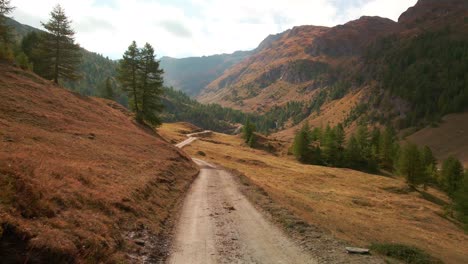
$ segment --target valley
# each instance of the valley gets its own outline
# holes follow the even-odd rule
[[[27,0],[0,0],[0,264],[189,263],[319,263],[468,264],[468,4],[466,0],[362,1],[299,1],[290,3],[250,1],[245,2],[199,1],[91,1],[77,2],[64,0],[55,5]]]
[[[248,148],[239,136],[215,133],[199,138],[183,148],[192,157],[227,169],[239,178],[238,187],[253,204],[271,218],[275,223],[298,241],[302,241],[301,245],[321,263],[362,263],[367,260],[356,257],[349,257],[344,250],[346,246],[370,247],[372,243],[396,243],[418,247],[448,263],[463,263],[468,260],[466,255],[468,238],[459,225],[444,214],[444,207],[450,200],[444,193],[432,188],[419,192],[409,189],[402,178],[368,174],[348,169],[331,168],[299,164],[290,157],[278,157],[267,152]],[[164,124],[159,130],[161,135],[167,139],[177,141],[185,140],[185,136],[198,130],[187,124],[180,124]],[[213,170],[208,166],[202,163],[202,168]],[[222,173],[218,177],[223,179],[228,177]],[[199,212],[206,216],[212,211]],[[210,185],[218,180],[212,180],[205,184]],[[218,191],[208,188],[210,194]],[[202,208],[212,208],[208,205]]]

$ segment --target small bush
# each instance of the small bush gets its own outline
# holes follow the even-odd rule
[[[382,244],[376,243],[371,245],[370,249],[375,252],[379,254],[383,255],[400,260],[408,264],[427,264],[442,263],[441,261],[431,256],[422,250],[415,247],[401,244],[390,244],[384,243]]]
[[[202,151],[198,151],[197,154],[201,156],[206,156],[206,153]]]

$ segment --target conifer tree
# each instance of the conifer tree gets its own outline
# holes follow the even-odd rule
[[[461,182],[461,184],[458,190],[455,194],[455,207],[459,213],[461,219],[465,224],[468,229],[468,170],[466,170],[464,174],[464,178]]]
[[[9,28],[6,24],[5,19],[14,9],[15,8],[11,6],[11,1],[9,0],[0,0],[0,44],[1,42],[5,43],[9,43],[10,41],[10,35]]]
[[[368,129],[366,125],[360,125],[357,130],[356,134],[356,138],[361,154],[361,158],[362,156],[365,160],[366,159],[370,157],[370,144],[369,137],[370,137]]]
[[[387,126],[383,132],[380,138],[379,147],[379,158],[381,162],[381,167],[385,169],[392,170],[394,169],[395,144],[396,138],[396,134],[394,130],[391,126]]]
[[[441,176],[446,188],[449,195],[455,194],[459,189],[462,183],[464,175],[463,172],[463,167],[460,161],[451,155],[450,157],[445,160],[442,165]]]
[[[124,54],[122,59],[119,64],[118,71],[118,79],[127,93],[130,100],[130,105],[132,109],[136,114],[136,120],[141,123],[145,121],[152,125],[159,125],[161,121],[158,114],[162,111],[163,107],[161,100],[163,92],[163,79],[162,74],[164,73],[156,59],[154,48],[148,43],[140,50],[134,40]]]
[[[140,52],[135,41],[134,40],[125,52],[122,59],[119,64],[118,73],[118,79],[122,85],[123,89],[127,92],[130,102],[130,106],[132,110],[136,113],[136,117],[137,121],[142,122],[141,109],[141,100],[138,99],[141,97],[141,89],[139,89],[139,83],[138,74],[140,58],[141,57]]]
[[[114,90],[113,90],[111,77],[107,77],[106,80],[102,86],[101,84],[101,97],[104,98],[111,100],[114,100],[115,95],[114,94]]]
[[[400,174],[406,177],[407,182],[410,186],[414,188],[423,183],[424,183],[423,171],[421,159],[419,150],[417,146],[413,144],[408,144],[403,147],[400,157],[399,166],[399,170]]]
[[[436,159],[433,155],[432,150],[427,146],[425,146],[421,151],[421,159],[424,176],[425,183],[431,181],[435,181],[437,177],[436,178],[437,172],[437,163]]]
[[[295,136],[293,143],[292,151],[297,160],[301,162],[306,162],[310,159],[309,155],[311,154],[310,143],[311,145],[311,134],[309,126],[306,122]]]
[[[345,152],[345,162],[348,167],[356,169],[361,169],[362,167],[362,163],[363,157],[362,159],[360,147],[355,135],[353,134],[348,140]]]
[[[79,45],[75,43],[74,35],[75,33],[71,26],[71,22],[66,15],[64,9],[59,5],[57,5],[50,14],[51,16],[50,20],[46,23],[42,23],[43,27],[47,30],[47,34],[41,35],[41,38],[39,48],[42,58],[47,66],[43,75],[44,77],[53,79],[54,82],[58,84],[60,80],[76,80],[81,77],[77,72],[77,68],[81,62],[82,55]]]
[[[334,130],[328,124],[321,140],[321,146],[323,150],[323,156],[324,160],[327,165],[331,166],[335,165],[337,158],[338,147],[337,147],[335,135]]]
[[[11,6],[11,1],[9,0],[0,0],[0,58],[11,60],[13,56],[13,52],[10,46],[12,42],[12,39],[10,29],[6,23],[6,19],[5,19],[14,9],[15,8]]]
[[[336,148],[335,151],[336,151],[335,158],[336,156],[336,160],[335,162],[336,166],[344,166],[344,162],[345,138],[345,132],[343,127],[341,123],[334,128],[334,133],[336,145],[335,144]]]
[[[242,136],[245,142],[246,143],[251,147],[253,147],[255,143],[255,135],[254,133],[256,129],[255,124],[254,124],[249,120],[251,119],[247,119],[245,124],[243,127],[242,132]]]
[[[141,107],[142,115],[143,119],[154,125],[160,125],[161,121],[157,115],[164,109],[160,99],[163,93],[163,79],[162,74],[165,72],[160,68],[159,61],[156,60],[156,56],[154,52],[154,48],[147,42],[140,53],[141,57],[139,76],[139,82],[141,85],[142,102]]]

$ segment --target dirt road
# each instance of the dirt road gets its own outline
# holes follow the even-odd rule
[[[169,259],[169,263],[264,263],[317,263],[313,258],[304,252],[287,237],[276,227],[266,220],[263,216],[240,192],[232,175],[222,169],[203,161],[195,159],[194,160],[201,168],[200,174],[193,184],[185,200],[177,227],[172,253]],[[194,138],[190,136],[187,140],[177,145],[182,147],[193,142]]]

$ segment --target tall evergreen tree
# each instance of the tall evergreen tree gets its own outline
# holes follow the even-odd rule
[[[9,28],[6,24],[5,22],[5,18],[15,9],[11,5],[11,1],[9,0],[0,0],[0,44],[1,42],[6,43],[10,43],[11,39]]]
[[[161,122],[158,116],[158,113],[162,112],[163,106],[161,102],[161,97],[163,93],[163,79],[162,74],[165,72],[160,68],[159,61],[156,60],[156,56],[154,52],[154,49],[150,44],[146,43],[140,53],[141,57],[139,76],[139,83],[141,84],[142,96],[141,110],[143,119],[154,125],[160,125]]]
[[[408,184],[412,187],[416,187],[424,182],[424,176],[421,159],[419,150],[417,146],[413,144],[408,144],[403,147],[400,157],[399,166],[399,173],[406,177]]]
[[[242,136],[245,142],[246,143],[251,147],[253,147],[255,143],[255,131],[256,129],[255,124],[254,124],[249,120],[251,119],[247,119],[246,122],[243,127],[242,132]]]
[[[464,174],[464,177],[458,190],[455,194],[455,207],[459,213],[461,220],[466,224],[468,229],[468,170],[466,170]]]
[[[13,53],[10,46],[12,41],[12,39],[10,29],[6,24],[5,19],[14,9],[15,8],[11,6],[11,1],[9,0],[0,0],[0,58],[8,59],[12,59],[13,55]]]
[[[361,155],[364,159],[367,159],[370,155],[370,143],[369,139],[370,139],[369,131],[366,125],[360,125],[357,130],[356,135],[356,139],[360,149]]]
[[[441,175],[442,181],[443,181],[449,195],[452,195],[458,191],[462,183],[464,175],[463,167],[460,161],[451,155],[450,157],[445,160],[442,165]]]
[[[391,126],[387,126],[383,132],[380,138],[379,147],[379,154],[380,166],[385,169],[392,170],[394,169],[395,153],[394,149],[395,151],[396,134],[394,130]]]
[[[100,96],[103,98],[110,99],[108,100],[113,100],[115,99],[115,95],[112,83],[111,77],[107,77],[105,83],[100,85]]]
[[[362,169],[363,158],[361,154],[361,151],[358,140],[357,140],[355,135],[353,134],[348,140],[345,152],[345,162],[346,166],[351,168],[358,169]]]
[[[334,128],[334,132],[336,144],[336,156],[335,154],[336,160],[336,166],[344,166],[345,137],[346,137],[344,129],[341,123]]]
[[[323,156],[324,160],[327,165],[332,166],[336,165],[336,163],[338,152],[338,148],[335,135],[335,131],[328,124],[321,140],[321,147],[323,150]]]
[[[64,9],[59,5],[57,5],[50,14],[51,16],[50,20],[46,23],[42,23],[43,27],[47,30],[48,33],[42,35],[39,47],[41,53],[41,57],[47,66],[44,73],[43,72],[44,77],[53,79],[54,82],[58,84],[60,80],[76,80],[81,77],[77,72],[77,68],[80,64],[82,55],[79,45],[75,43],[74,35],[75,33],[71,26],[71,22],[65,14]]]
[[[437,161],[433,154],[431,149],[427,146],[425,146],[421,151],[421,159],[424,176],[425,182],[435,182],[437,173]]]
[[[293,142],[292,151],[297,160],[301,162],[306,162],[310,159],[309,155],[311,154],[310,144],[311,146],[311,134],[309,126],[306,122],[301,129],[296,134]]]
[[[123,89],[127,92],[130,102],[130,107],[136,114],[137,121],[142,122],[141,109],[141,100],[138,99],[141,97],[141,89],[139,89],[139,82],[138,75],[140,59],[141,55],[139,50],[135,41],[134,40],[125,52],[122,59],[119,64],[118,73],[118,79],[122,85]]]

